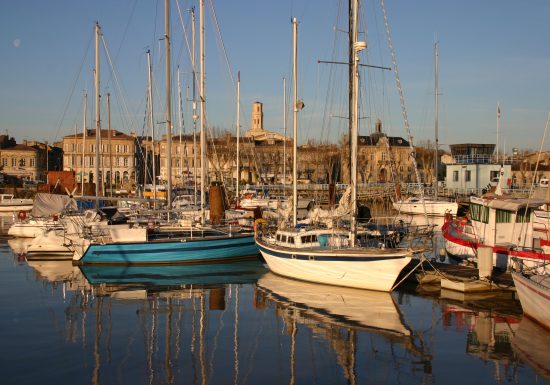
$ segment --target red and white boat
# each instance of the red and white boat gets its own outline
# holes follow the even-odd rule
[[[448,255],[454,259],[465,260],[476,262],[478,247],[491,247],[493,251],[493,266],[502,269],[508,269],[512,264],[512,258],[516,256],[527,268],[535,268],[538,273],[550,273],[550,243],[548,227],[545,223],[535,216],[535,211],[549,201],[537,199],[515,198],[501,196],[471,197],[469,214],[465,217],[454,217],[447,215],[441,232],[446,241],[445,247]]]

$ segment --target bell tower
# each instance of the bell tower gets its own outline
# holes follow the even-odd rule
[[[256,132],[264,130],[263,125],[263,104],[257,101],[253,103],[252,110],[252,131]]]

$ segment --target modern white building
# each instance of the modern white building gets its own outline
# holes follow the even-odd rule
[[[460,144],[450,145],[452,157],[452,163],[446,164],[446,188],[452,191],[456,191],[462,193],[478,193],[482,190],[491,188],[497,184],[499,177],[499,173],[502,167],[504,172],[503,176],[505,181],[503,188],[510,188],[512,181],[512,172],[510,164],[498,163],[493,153],[495,148],[494,144],[470,144]]]

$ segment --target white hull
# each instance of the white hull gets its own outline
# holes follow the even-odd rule
[[[412,201],[408,200],[393,202],[393,207],[402,213],[413,214],[425,214],[435,216],[443,216],[447,213],[452,213],[450,214],[456,215],[458,209],[458,205],[456,202],[438,201],[431,200],[427,199],[424,200],[424,204],[419,200]]]
[[[49,231],[43,235],[36,237],[28,246],[26,252],[26,260],[46,260],[50,259],[57,260],[72,260],[74,252],[70,246],[71,244],[70,240],[62,235],[58,235],[55,231]]]
[[[28,211],[32,210],[33,206],[32,202],[29,204],[0,204],[0,212],[9,212],[24,211]]]
[[[322,252],[310,250],[294,250],[282,251],[286,248],[274,248],[261,241],[257,240],[262,255],[270,269],[275,273],[288,277],[301,280],[332,285],[389,292],[392,288],[404,267],[413,259],[404,252],[386,253],[381,248],[379,254],[368,255],[360,252],[362,249],[355,249],[344,254],[342,250],[335,249]]]
[[[521,303],[522,308],[524,313],[544,326],[550,329],[550,276],[546,275],[535,275],[531,278],[527,277],[522,274],[513,271],[512,275],[515,287]]]
[[[8,235],[16,237],[33,238],[42,235],[46,230],[53,229],[58,229],[62,230],[63,226],[59,222],[40,220],[31,220],[27,222],[17,222],[11,225],[8,231]]]

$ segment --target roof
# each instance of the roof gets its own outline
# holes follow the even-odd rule
[[[1,149],[2,152],[9,151],[24,151],[35,152],[39,151],[36,148],[29,146],[21,144],[18,144],[14,146]]]
[[[109,138],[109,132],[110,130],[110,135],[111,139],[125,139],[134,140],[136,137],[121,132],[113,129],[100,129],[100,137],[107,139]],[[95,138],[96,130],[94,129],[88,129],[86,134],[86,138]],[[81,133],[72,134],[64,136],[64,138],[82,138],[84,133],[80,132]]]
[[[541,199],[515,198],[503,198],[499,197],[491,199],[475,197],[471,197],[469,202],[483,205],[491,208],[512,211],[517,211],[522,208],[537,208],[545,204],[550,203],[550,201]]]
[[[387,138],[390,146],[399,147],[408,147],[410,142],[400,137],[395,137],[387,136],[384,134],[379,133],[375,133],[368,136],[358,136],[358,144],[364,146],[374,146],[378,144],[380,139],[383,137]]]

